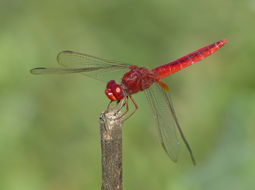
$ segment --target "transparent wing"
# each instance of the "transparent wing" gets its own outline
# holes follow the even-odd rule
[[[145,93],[148,100],[153,110],[155,119],[158,127],[160,137],[163,148],[169,157],[175,162],[178,160],[179,146],[179,141],[178,141],[176,129],[178,130],[190,154],[193,163],[195,166],[195,160],[190,147],[182,131],[176,116],[172,102],[170,97],[162,88],[158,83],[154,83],[149,89],[145,90]]]
[[[121,71],[122,75],[125,71],[128,71],[130,66],[129,64],[125,64],[115,61],[104,59],[89,55],[71,51],[63,51],[58,54],[57,59],[58,63],[64,68],[46,68],[42,67],[36,68],[31,70],[31,73],[36,74],[57,74],[76,73],[80,73],[98,80],[102,80],[105,81],[113,78],[113,74],[115,78],[116,73]]]

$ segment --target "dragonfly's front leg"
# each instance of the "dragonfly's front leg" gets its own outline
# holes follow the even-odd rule
[[[115,109],[120,103],[121,100],[117,100],[119,101],[110,101],[107,106],[107,110],[111,109]],[[113,102],[115,102],[114,106],[110,107]],[[119,109],[118,110],[119,112]]]
[[[126,121],[128,119],[137,111],[138,107],[138,106],[132,96],[131,96],[128,97],[128,95],[125,99],[126,110],[125,113],[124,113],[117,119],[121,119],[122,118],[128,113],[129,109],[128,102],[128,98],[131,97],[130,98],[132,101],[135,107],[135,110],[128,116],[121,121]]]
[[[137,111],[138,107],[138,106],[132,96],[128,96],[124,98],[121,102],[121,104],[119,100],[116,104],[115,104],[113,108],[114,108],[119,105],[120,105],[120,106],[117,111],[118,112],[122,110],[125,105],[126,109],[125,112],[118,117],[117,119],[122,119],[129,111],[129,106],[128,101],[129,103],[129,98],[131,99],[135,107],[135,109],[130,115],[123,119],[123,121],[126,121],[128,119]]]
[[[121,110],[125,105],[126,107],[126,111],[119,117],[116,119],[120,119],[127,114],[129,110],[128,102],[129,98],[128,100],[129,97],[128,96],[124,98],[124,102],[119,109],[120,112]]]
[[[107,110],[109,110],[111,105],[113,101],[110,101],[107,106]]]
[[[131,117],[138,109],[139,108],[132,96],[129,96],[135,107],[135,109],[129,116],[122,120],[125,121]],[[129,111],[128,106],[129,105],[126,106],[127,110],[125,113],[127,113]]]

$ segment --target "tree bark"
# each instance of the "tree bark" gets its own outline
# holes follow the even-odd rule
[[[114,110],[110,110],[105,112],[101,114],[100,119],[100,124],[101,146],[101,150],[102,156],[101,154],[102,168],[102,184],[101,189],[104,190],[121,190],[123,189],[122,182],[122,124],[120,119],[116,119],[120,116]]]

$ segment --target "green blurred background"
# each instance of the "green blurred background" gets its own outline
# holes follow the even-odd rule
[[[106,1],[94,0],[55,1],[49,0],[42,1],[0,0],[0,160],[0,190],[65,190],[100,189],[101,177],[100,143],[98,119],[108,102],[104,94],[105,84],[78,74],[55,76],[34,76],[29,73],[29,69],[40,66],[57,66],[56,57],[57,53],[67,49],[107,58],[145,66],[151,68],[178,58],[199,48],[225,38],[229,38],[229,43],[213,55],[205,60],[169,77],[165,80],[170,86],[177,114],[184,131],[193,149],[198,165],[193,167],[185,147],[181,149],[178,164],[171,162],[160,146],[157,131],[153,123],[148,104],[143,92],[134,96],[140,107],[139,111],[125,123],[123,132],[124,170],[124,189],[168,190],[172,189],[179,190],[226,190],[253,189],[255,185],[255,132],[254,128],[255,112],[255,34],[255,0],[216,0],[212,1],[154,0],[141,1],[133,0],[110,0]]]

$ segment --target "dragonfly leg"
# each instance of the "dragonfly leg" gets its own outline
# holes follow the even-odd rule
[[[119,99],[111,108],[111,104],[116,101],[111,101],[108,103],[107,110],[112,109],[114,109],[119,105],[120,101]]]
[[[135,110],[128,116],[124,119],[122,120],[125,121],[131,117],[138,109],[138,106],[132,96],[129,96],[135,107]],[[126,107],[127,109],[125,113],[125,114],[129,111],[128,106],[128,104]]]
[[[117,112],[120,112],[123,108],[124,106],[128,104],[128,97],[125,97],[122,101],[124,102],[120,104],[122,105],[118,108]],[[126,113],[126,112],[125,111],[125,113]],[[123,115],[123,114],[122,113],[122,115]]]
[[[129,97],[128,96],[124,98],[124,101],[126,102],[123,103],[118,111],[120,111],[125,105],[126,107],[126,111],[119,117],[116,119],[120,119],[128,113],[129,109],[128,103],[128,99]]]
[[[108,111],[113,101],[110,101],[107,106],[107,109]]]

